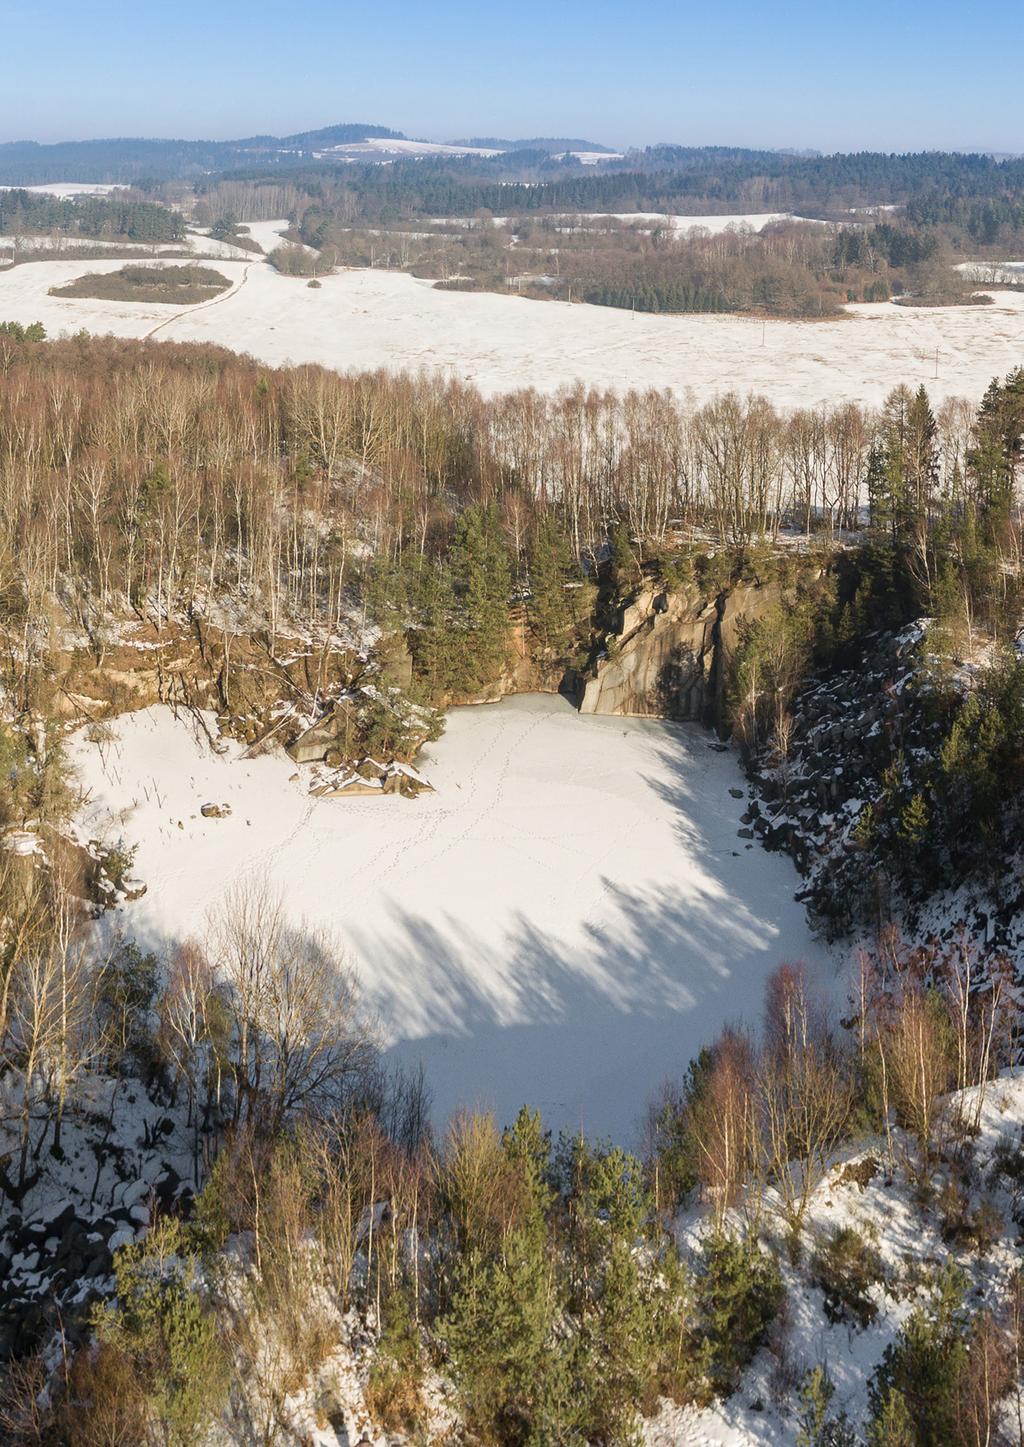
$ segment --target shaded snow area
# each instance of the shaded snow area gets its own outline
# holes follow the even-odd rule
[[[542,1109],[547,1122],[635,1143],[644,1105],[667,1075],[676,1076],[725,1022],[758,1019],[764,979],[781,960],[806,959],[813,974],[832,979],[832,962],[807,933],[793,865],[737,836],[746,795],[736,761],[699,728],[624,718],[582,718],[561,698],[528,694],[492,706],[454,710],[441,741],[424,749],[417,764],[437,792],[417,798],[317,799],[309,795],[310,778],[281,753],[245,761],[233,740],[218,754],[192,725],[162,706],[114,720],[111,743],[74,740],[72,756],[89,796],[79,821],[81,834],[139,845],[133,871],[149,886],[145,897],[124,907],[119,924],[151,947],[199,933],[233,884],[263,874],[281,891],[291,918],[331,930],[345,945],[391,1048],[407,1063],[423,1060],[440,1122],[459,1105],[491,1106],[507,1121],[524,1101]],[[230,804],[230,816],[204,819],[202,805]]]
[[[815,323],[726,316],[635,314],[619,309],[494,294],[445,291],[403,273],[359,269],[322,277],[318,290],[276,272],[263,259],[221,263],[235,288],[214,301],[170,315],[166,306],[49,296],[48,291],[88,271],[116,270],[121,261],[41,261],[0,271],[0,319],[43,323],[51,335],[83,329],[135,338],[157,332],[163,340],[211,342],[251,355],[270,365],[313,362],[344,370],[385,368],[395,371],[435,368],[493,394],[528,385],[548,392],[578,380],[598,389],[667,388],[701,402],[731,389],[763,394],[781,408],[842,401],[879,404],[896,384],[926,385],[934,404],[949,396],[980,397],[991,378],[1019,366],[1024,344],[1024,293],[996,292],[993,305],[914,309],[885,303],[851,305],[843,318]],[[274,249],[277,223],[250,223],[249,234],[267,250]]]
[[[735,1395],[704,1410],[664,1403],[658,1416],[644,1424],[644,1447],[793,1447],[798,1435],[794,1386],[814,1367],[824,1366],[835,1387],[830,1416],[845,1412],[852,1425],[863,1424],[868,1413],[868,1383],[885,1350],[915,1309],[926,1304],[943,1268],[952,1261],[966,1273],[969,1304],[1002,1310],[1006,1283],[1020,1261],[1020,1227],[1024,1219],[1020,1190],[993,1170],[1000,1148],[1019,1149],[1024,1121],[1024,1078],[1002,1078],[951,1097],[946,1104],[947,1120],[958,1112],[979,1130],[960,1163],[976,1183],[969,1195],[972,1209],[983,1199],[995,1207],[999,1226],[986,1253],[956,1246],[943,1237],[941,1214],[935,1203],[921,1207],[904,1163],[909,1144],[896,1133],[894,1162],[887,1158],[884,1141],[878,1140],[839,1161],[813,1195],[802,1234],[799,1264],[794,1265],[779,1239],[776,1250],[787,1294],[781,1325],[748,1368]],[[877,1252],[882,1277],[867,1289],[867,1313],[874,1317],[864,1328],[850,1317],[830,1323],[822,1288],[815,1282],[814,1251],[838,1226],[855,1229]],[[701,1221],[679,1221],[677,1231],[685,1252],[710,1228],[707,1216]],[[953,1174],[949,1168],[934,1170],[929,1183],[937,1193]],[[1017,1441],[1016,1424],[1007,1420],[1008,1440]]]

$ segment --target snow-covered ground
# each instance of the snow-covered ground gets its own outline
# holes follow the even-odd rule
[[[244,223],[247,235],[260,246],[268,254],[282,244],[284,231],[288,229],[291,223],[286,219],[255,221]]]
[[[631,213],[610,213],[612,219],[647,226],[667,226],[681,234],[702,230],[717,235],[731,229],[758,232],[775,223],[787,221],[797,221],[810,225],[821,225],[827,223],[798,216],[792,213],[760,213],[717,215],[680,215],[676,214],[635,212]],[[586,219],[597,220],[605,219],[604,214],[587,214]]]
[[[810,225],[828,224],[816,219],[800,217],[792,213],[761,213],[702,215],[685,215],[660,212],[600,213],[584,212],[536,216],[536,221],[591,222],[615,221],[637,225],[646,229],[661,226],[669,227],[680,234],[701,230],[717,235],[730,229],[759,232],[775,222],[797,221]],[[474,218],[458,217],[432,219],[431,225],[472,228],[481,224]],[[496,216],[491,218],[492,224],[502,227],[524,219],[518,216]]]
[[[243,248],[213,238],[203,232],[189,230],[182,241],[143,242],[128,240],[111,240],[77,236],[57,235],[25,235],[18,237],[0,234],[0,264],[10,259],[9,253],[53,253],[54,258],[79,251],[137,252],[144,255],[187,250],[199,257],[222,259],[250,260],[255,254]],[[276,238],[272,245],[280,245],[280,239]]]
[[[143,337],[160,322],[162,339],[214,342],[255,356],[268,364],[315,362],[344,370],[437,368],[493,394],[528,385],[548,392],[578,380],[597,389],[666,388],[702,401],[729,390],[762,393],[783,408],[849,400],[878,404],[895,385],[925,383],[935,402],[949,395],[979,398],[992,377],[1019,365],[1024,357],[1024,293],[998,292],[990,306],[916,309],[883,303],[852,305],[846,318],[820,322],[774,321],[727,316],[635,314],[612,308],[533,300],[507,294],[446,292],[403,273],[358,269],[323,277],[320,290],[276,273],[263,259],[250,263],[224,261],[221,269],[242,285],[215,302],[168,318],[167,307],[48,296],[48,289],[82,274],[82,261],[39,262],[0,272],[0,320],[42,321],[51,335],[80,330]],[[270,223],[251,223],[250,234],[268,249]],[[89,261],[89,270],[115,269],[122,262]]]
[[[498,149],[425,141],[408,140],[403,138],[374,137],[358,142],[349,142],[312,152],[316,158],[326,158],[360,160],[387,160],[397,157],[407,158],[468,156],[491,157],[501,154]]]
[[[423,1059],[440,1121],[458,1105],[490,1105],[507,1120],[525,1100],[542,1109],[550,1123],[633,1141],[647,1099],[728,1021],[759,1018],[763,980],[781,960],[803,959],[828,982],[834,963],[808,934],[791,863],[739,838],[742,777],[735,760],[699,728],[620,718],[582,718],[560,697],[521,696],[493,706],[455,710],[441,741],[424,749],[420,766],[437,791],[417,799],[313,800],[283,754],[244,761],[235,743],[221,756],[163,706],[120,718],[112,725],[116,741],[99,745],[77,736],[72,753],[89,797],[79,821],[83,835],[139,844],[133,872],[149,884],[145,898],[127,906],[120,924],[156,948],[202,929],[233,884],[265,873],[295,919],[329,929],[343,943],[396,1053],[409,1064]],[[199,809],[207,802],[231,804],[231,817],[203,819]]]

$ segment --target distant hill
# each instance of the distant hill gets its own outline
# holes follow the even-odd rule
[[[568,152],[580,152],[590,158],[615,157],[619,154],[601,143],[573,137],[549,137],[512,140],[487,138],[452,143],[410,142],[403,132],[374,123],[352,122],[333,125],[282,136],[261,134],[225,141],[119,137],[50,143],[21,140],[0,143],[0,185],[29,186],[59,182],[132,183],[185,179],[258,169],[295,168],[327,152],[336,153],[338,161],[374,160],[368,144],[395,142],[395,154],[421,158],[457,154],[459,148],[480,153],[489,151],[535,157],[556,157]]]
[[[590,153],[617,154],[608,146],[588,140],[576,138],[539,138],[512,140],[497,138],[473,138],[455,143],[476,148],[488,148],[509,151],[528,150],[556,155],[572,151]]]
[[[350,144],[373,138],[400,140],[406,139],[403,132],[377,125],[353,123],[330,126],[279,138],[277,144],[311,150],[318,150],[333,146]]]
[[[365,123],[347,123],[282,137],[263,135],[225,141],[136,138],[112,138],[44,144],[27,140],[0,143],[0,184],[24,186],[57,182],[136,183],[145,180],[189,179],[257,164],[263,167],[288,166],[296,163],[296,154],[312,156],[315,150],[379,138],[401,140],[402,133],[383,126]]]

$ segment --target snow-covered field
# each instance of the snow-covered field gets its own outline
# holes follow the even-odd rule
[[[344,143],[313,152],[314,157],[359,160],[386,160],[396,157],[438,157],[465,156],[492,157],[501,153],[496,149],[463,145],[385,137],[372,137],[362,141]]]
[[[22,187],[10,185],[0,185],[0,191],[19,189],[36,194],[49,195],[62,199],[84,196],[106,196],[117,191],[130,189],[126,183],[87,183],[67,182],[63,183],[35,184]]]
[[[728,390],[762,393],[784,408],[847,400],[878,404],[895,385],[925,383],[935,401],[951,395],[978,399],[991,378],[1021,364],[1024,354],[1024,293],[997,292],[991,306],[915,309],[885,303],[854,305],[845,319],[823,322],[772,321],[712,315],[631,315],[623,310],[486,293],[445,292],[401,272],[353,270],[322,278],[320,290],[278,274],[263,260],[221,263],[237,286],[215,302],[168,317],[167,307],[48,296],[48,289],[81,274],[83,263],[70,260],[38,262],[0,272],[0,320],[42,321],[51,335],[83,329],[126,336],[146,336],[159,324],[162,339],[214,342],[252,355],[269,364],[316,362],[343,370],[439,368],[492,394],[530,385],[549,392],[577,380],[599,389],[666,388],[701,401]],[[277,223],[265,222],[249,228],[265,248]],[[89,261],[89,270],[116,269],[120,261]]]
[[[632,1140],[648,1097],[728,1021],[759,1018],[763,980],[781,960],[805,959],[827,982],[833,979],[832,961],[808,935],[792,864],[736,836],[745,802],[729,793],[743,784],[736,761],[699,728],[620,718],[582,718],[559,697],[521,696],[494,706],[454,710],[442,741],[424,750],[420,765],[437,792],[417,799],[313,800],[283,754],[244,761],[233,742],[222,757],[165,707],[120,717],[113,725],[116,741],[99,745],[77,736],[72,754],[89,797],[79,821],[83,835],[139,844],[134,872],[149,885],[146,897],[126,907],[122,927],[157,947],[201,930],[233,884],[263,874],[282,892],[291,917],[331,930],[343,944],[394,1049],[405,1062],[424,1061],[440,1121],[459,1104],[493,1106],[505,1120],[526,1100],[541,1108],[551,1123]],[[231,804],[231,817],[203,819],[199,809],[206,802]]]
[[[584,212],[537,216],[537,221],[592,222],[618,221],[648,228],[666,226],[683,235],[701,229],[715,235],[730,229],[759,232],[774,223],[785,221],[798,221],[810,225],[822,225],[826,223],[816,219],[800,217],[792,213],[761,213],[702,215],[684,215],[661,212],[600,213]],[[474,228],[480,224],[475,218],[450,217],[433,219],[430,225]],[[493,225],[503,227],[523,218],[508,216],[495,216],[490,219]]]
[[[254,254],[240,247],[213,238],[199,231],[187,231],[183,240],[157,242],[117,241],[76,236],[58,235],[20,236],[0,235],[0,264],[7,262],[12,254],[52,253],[54,259],[80,251],[138,252],[143,255],[189,250],[198,257],[223,259],[250,260]],[[272,247],[280,244],[279,236],[272,243]]]
[[[792,213],[761,213],[714,215],[683,215],[664,213],[633,212],[629,213],[609,213],[610,217],[625,223],[640,224],[646,226],[667,226],[681,234],[702,230],[717,235],[731,229],[761,232],[771,224],[787,221],[798,221],[808,225],[821,225],[826,223],[813,219],[800,217]],[[588,213],[587,219],[598,220],[605,219],[604,214]]]

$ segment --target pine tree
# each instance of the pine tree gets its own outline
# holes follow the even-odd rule
[[[891,1388],[886,1393],[871,1420],[868,1430],[868,1447],[916,1447],[917,1439],[914,1430],[913,1421],[905,1397],[896,1388]]]
[[[1001,383],[994,378],[984,394],[973,429],[972,446],[968,454],[968,465],[975,485],[979,514],[985,540],[997,546],[1002,542],[1010,525],[1014,496],[1015,475],[1024,449],[1024,368],[1018,368]]]
[[[496,507],[481,508],[473,504],[457,520],[451,551],[451,563],[460,623],[464,631],[456,687],[470,692],[497,678],[506,660],[512,573],[500,516]]]
[[[624,1441],[631,1436],[639,1406],[654,1389],[679,1390],[680,1380],[688,1374],[689,1362],[679,1350],[685,1339],[686,1282],[670,1245],[652,1234],[653,1204],[638,1161],[619,1150],[597,1151],[580,1138],[567,1146],[564,1167],[567,1201],[568,1303],[574,1324],[574,1378],[583,1416],[584,1441]]]
[[[442,561],[422,570],[417,588],[418,626],[411,630],[409,640],[416,677],[421,682],[427,697],[433,701],[442,701],[453,685],[459,669],[457,658],[460,636],[455,624],[456,602],[450,571]]]
[[[956,1439],[959,1410],[959,1387],[968,1366],[970,1317],[964,1306],[964,1277],[957,1268],[950,1266],[939,1279],[930,1305],[913,1311],[895,1341],[889,1344],[868,1386],[872,1416],[869,1440],[878,1447],[945,1447]]]
[[[704,1265],[697,1282],[700,1336],[709,1383],[715,1395],[727,1395],[734,1389],[741,1371],[757,1351],[782,1304],[783,1290],[780,1274],[775,1260],[760,1249],[755,1240],[719,1234],[709,1239],[704,1248]]]
[[[567,634],[574,621],[572,594],[569,584],[580,579],[580,571],[572,558],[568,542],[554,513],[547,511],[541,513],[531,534],[528,547],[529,580],[530,588],[528,610],[530,626],[543,648],[553,650],[564,646]]]
[[[570,1374],[570,1347],[564,1336],[555,1333],[564,1309],[557,1264],[549,1243],[547,1212],[554,1197],[548,1182],[550,1147],[538,1117],[524,1110],[502,1140],[503,1155],[517,1168],[522,1195],[514,1226],[491,1255],[476,1247],[458,1259],[451,1308],[437,1329],[448,1351],[453,1376],[470,1426],[480,1437],[512,1445],[564,1440],[577,1412]]]

